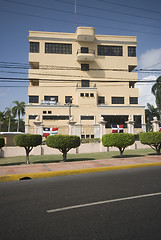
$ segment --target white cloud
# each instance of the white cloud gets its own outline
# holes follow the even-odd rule
[[[157,72],[145,73],[140,72],[139,74],[139,78],[140,80],[136,85],[137,88],[139,88],[139,104],[142,105],[146,106],[148,102],[149,103],[155,106],[156,106],[155,102],[155,98],[153,94],[151,93],[151,89],[154,83],[155,82],[147,83],[141,83],[142,81],[147,80],[156,80],[161,74],[161,72]],[[140,69],[144,68],[145,69],[161,69],[161,48],[157,49],[154,49],[148,50],[144,53],[142,54],[138,60],[138,65]]]
[[[140,56],[139,60],[138,61],[139,68],[152,68],[150,67],[157,69],[157,68],[161,68],[161,48],[157,49],[154,49],[148,50]]]

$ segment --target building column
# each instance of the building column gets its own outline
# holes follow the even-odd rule
[[[75,126],[76,122],[72,120],[74,119],[71,117],[70,118],[70,119],[68,123],[69,127],[69,135],[75,135]]]
[[[105,128],[105,123],[107,122],[105,122],[103,117],[102,116],[100,122],[99,120],[100,132],[100,152],[106,151],[105,150],[105,148],[102,143],[102,136],[106,133]]]
[[[25,124],[25,133],[28,134],[29,134],[29,129],[30,125],[29,124]]]
[[[157,120],[157,117],[155,117],[154,116],[153,121],[151,121],[152,124],[153,132],[158,132],[159,130],[159,122],[161,121]]]
[[[94,124],[94,138],[100,138],[100,125],[98,124]]]
[[[128,120],[129,121],[124,122],[127,124],[127,132],[133,134],[134,134],[134,122],[131,117],[130,114]]]
[[[142,132],[146,132],[146,124],[144,120],[144,115],[142,115],[141,118],[141,120]]]
[[[37,120],[33,122],[34,124],[34,134],[38,134],[43,135],[43,124],[40,120],[39,122],[39,116],[37,116],[36,119]]]

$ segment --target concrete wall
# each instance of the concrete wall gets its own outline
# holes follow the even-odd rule
[[[88,153],[101,152],[114,151],[118,151],[118,149],[114,147],[107,148],[102,146],[102,144],[98,143],[89,143],[87,144],[81,144],[79,148],[74,149],[70,150],[69,154],[70,153]],[[0,150],[0,157],[9,157],[24,156],[25,154],[25,149],[20,147],[12,146],[14,147],[2,147],[4,148]],[[60,150],[50,148],[45,145],[40,146],[36,147],[31,151],[30,155],[45,155],[62,154],[58,151]],[[138,141],[131,146],[126,149],[128,149],[132,150],[137,149],[149,148],[149,146],[145,145],[143,145]]]

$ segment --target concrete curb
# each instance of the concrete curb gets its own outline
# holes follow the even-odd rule
[[[0,176],[0,182],[16,181],[24,179],[30,179],[43,178],[52,177],[69,175],[82,174],[95,172],[108,171],[126,169],[135,168],[146,167],[157,166],[161,166],[161,163],[157,163],[159,162],[155,163],[150,163],[138,164],[124,165],[118,166],[102,167],[94,168],[82,169],[68,170],[54,171],[48,172],[30,173],[17,174],[9,175],[4,175]]]

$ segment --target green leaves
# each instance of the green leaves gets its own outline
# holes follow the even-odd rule
[[[41,144],[42,142],[42,137],[41,135],[31,134],[19,134],[21,135],[16,135],[14,139],[16,145],[22,147],[35,147]]]
[[[0,138],[0,150],[3,146],[4,148],[5,143],[4,138]]]

